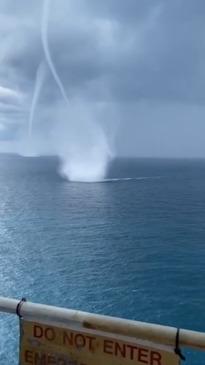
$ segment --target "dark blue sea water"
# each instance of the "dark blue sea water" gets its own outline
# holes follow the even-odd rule
[[[135,177],[139,179],[98,183],[70,183],[58,176],[59,161],[55,158],[25,158],[0,154],[0,295],[18,298],[25,296],[30,300],[44,303],[162,324],[205,331],[205,160],[176,160],[132,159],[116,160],[109,167],[108,178]],[[17,364],[17,349],[18,323],[14,316],[0,315],[0,356],[2,364]],[[205,364],[205,354],[188,353],[187,364]]]

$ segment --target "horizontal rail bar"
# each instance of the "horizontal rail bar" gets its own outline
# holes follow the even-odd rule
[[[28,302],[24,302],[21,307],[20,312],[23,317],[33,319],[40,321],[47,321],[54,324],[57,322],[65,325],[80,324],[85,329],[91,329],[108,333],[137,338],[161,344],[175,346],[177,328],[166,326],[124,319],[120,318],[101,315],[68,309],[52,306]],[[179,345],[183,347],[188,347],[205,351],[205,333],[182,329],[180,331]],[[0,311],[8,313],[15,314],[19,300],[0,297]]]

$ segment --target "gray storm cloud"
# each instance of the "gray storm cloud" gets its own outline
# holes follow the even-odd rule
[[[205,55],[204,30],[205,1],[184,0],[148,1],[138,2],[134,0],[106,0],[102,2],[77,0],[53,0],[49,16],[49,43],[51,54],[71,105],[71,110],[67,111],[61,102],[61,95],[50,72],[46,73],[34,119],[35,129],[33,138],[37,149],[46,152],[55,152],[56,146],[53,140],[53,135],[59,123],[66,132],[70,116],[83,120],[83,114],[90,117],[93,123],[102,129],[105,137],[111,144],[117,155],[176,156],[205,156],[205,148],[203,144],[205,108],[205,82],[204,59]],[[17,142],[25,139],[37,68],[44,56],[41,38],[42,1],[38,0],[20,0],[17,4],[10,0],[1,0],[0,5],[0,142],[0,150],[4,149],[3,144],[12,149]],[[5,90],[25,96],[16,104],[17,96],[6,95]],[[99,112],[98,105],[103,105]]]
[[[22,94],[17,91],[10,89],[6,87],[0,86],[0,101],[4,103],[9,103],[13,104],[19,103],[22,99]]]

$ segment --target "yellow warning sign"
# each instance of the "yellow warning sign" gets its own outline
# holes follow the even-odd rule
[[[96,331],[93,333],[75,330],[39,323],[21,320],[20,365],[179,365],[179,357],[172,351],[159,349],[160,347],[150,347],[142,345],[142,342],[137,343],[137,340],[133,339],[133,342],[121,340],[118,335],[113,335],[109,337],[97,333]]]

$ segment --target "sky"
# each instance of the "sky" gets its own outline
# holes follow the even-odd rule
[[[62,127],[76,122],[80,132],[81,126],[77,120],[82,120],[82,115],[92,114],[92,119],[102,127],[115,155],[124,156],[179,157],[205,157],[205,0],[106,0],[102,1],[92,0],[50,0],[48,41],[52,58],[63,84],[71,106],[66,106],[45,59],[41,36],[42,0],[0,0],[0,151],[15,151],[16,145],[26,146],[28,136],[28,123],[37,70],[41,62],[45,64],[42,85],[34,115],[33,128],[33,139],[42,153],[54,152],[53,141],[55,137],[60,141],[62,134],[69,133],[69,128]],[[58,134],[58,126],[64,131]]]

